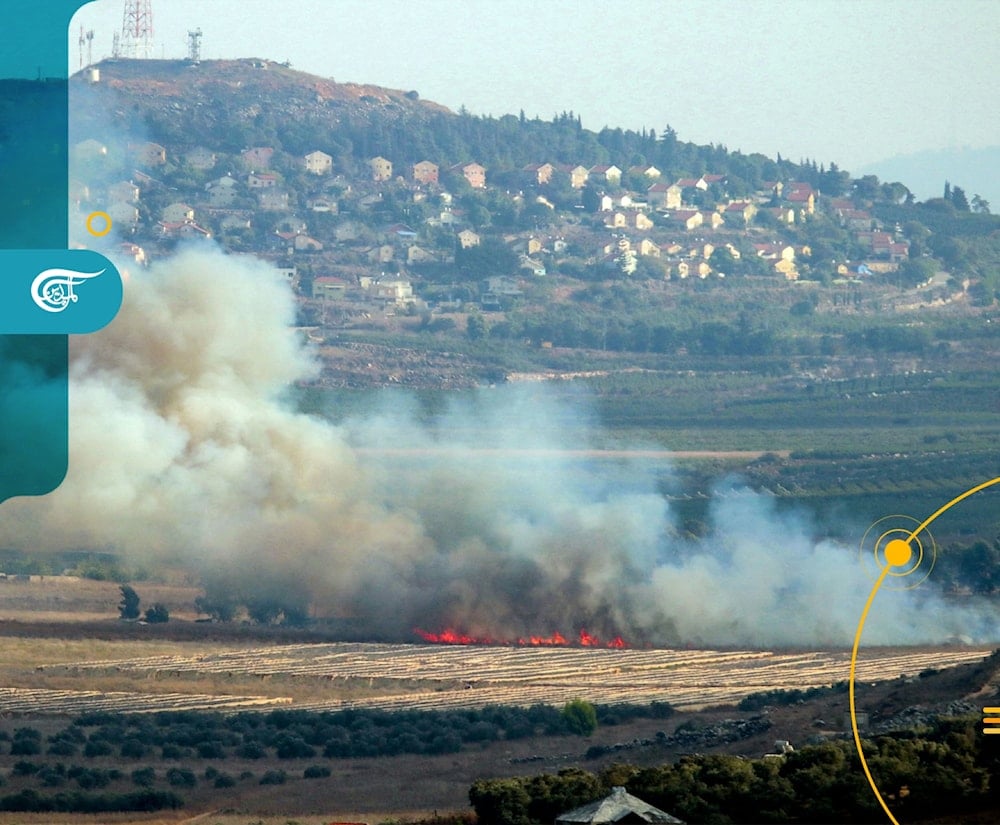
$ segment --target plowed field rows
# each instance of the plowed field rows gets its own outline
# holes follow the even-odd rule
[[[0,712],[24,714],[62,714],[73,715],[100,711],[138,713],[172,710],[247,710],[288,704],[291,700],[259,696],[254,697],[181,693],[159,694],[15,688],[0,688]]]
[[[677,707],[690,709],[736,701],[750,693],[767,690],[821,686],[848,679],[849,651],[786,652],[689,650],[624,650],[333,643],[265,647],[193,656],[170,655],[49,665],[40,670],[62,676],[114,671],[139,675],[279,677],[284,681],[384,680],[406,682],[408,686],[380,695],[293,703],[295,708],[332,709],[347,707],[410,708],[454,708],[501,704],[562,703],[577,696],[599,703],[667,701]],[[947,647],[862,650],[858,668],[858,680],[870,682],[981,660],[992,648]],[[220,700],[231,697],[234,707],[254,701],[246,697],[187,696],[191,707],[226,707]],[[167,697],[134,694],[147,703],[167,701]],[[96,701],[92,696],[80,691],[80,703]],[[0,692],[0,709],[6,708],[7,695]]]

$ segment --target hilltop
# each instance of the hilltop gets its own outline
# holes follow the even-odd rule
[[[138,137],[144,133],[157,140],[175,145],[207,144],[220,151],[240,152],[245,146],[244,140],[280,125],[286,142],[293,129],[307,128],[316,134],[335,130],[349,118],[359,118],[377,112],[381,118],[414,120],[448,112],[447,108],[418,99],[416,93],[390,90],[375,86],[337,82],[307,74],[265,59],[212,60],[197,64],[174,60],[109,60],[96,65],[102,81],[89,87],[83,105],[73,107],[73,130],[104,132],[107,126]],[[293,139],[289,144],[289,151],[298,151]]]

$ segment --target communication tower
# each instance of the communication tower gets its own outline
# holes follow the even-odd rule
[[[94,35],[93,30],[84,31],[83,27],[81,24],[78,42],[79,52],[79,68],[81,69],[86,65],[91,65],[92,61],[92,42]],[[87,50],[87,59],[84,64],[84,51],[85,45]]]
[[[193,31],[188,30],[188,58],[192,63],[200,63],[200,48],[202,33],[201,29],[199,28]]]
[[[153,41],[153,23],[152,0],[126,0],[123,15],[122,31],[120,41],[120,52],[122,57],[147,59],[152,55]]]

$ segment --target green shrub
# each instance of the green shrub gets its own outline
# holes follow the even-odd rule
[[[241,758],[250,759],[259,759],[264,758],[267,754],[266,749],[258,742],[252,740],[244,743],[238,750],[237,753]]]
[[[111,744],[108,741],[92,739],[86,743],[83,754],[87,757],[94,757],[111,755],[113,751]]]
[[[596,710],[593,704],[580,699],[576,699],[566,703],[561,712],[561,716],[568,730],[573,733],[583,736],[590,736],[596,729],[598,724]]]
[[[259,781],[259,785],[265,785],[284,784],[288,778],[284,770],[268,770],[263,775]]]
[[[214,787],[219,788],[225,788],[234,786],[236,784],[236,780],[230,775],[226,773],[220,773],[214,777]]]
[[[47,749],[48,755],[68,756],[72,756],[76,754],[78,750],[78,746],[74,743],[66,739],[59,739],[52,742]]]
[[[122,744],[120,750],[121,757],[131,759],[138,759],[143,757],[148,753],[149,749],[141,740],[134,738],[128,738]]]
[[[40,740],[33,738],[15,738],[11,745],[10,755],[35,755],[40,754],[42,750]]]
[[[180,768],[170,768],[166,773],[166,777],[169,784],[176,787],[193,787],[198,783],[194,772],[188,769]]]
[[[165,623],[169,621],[169,611],[167,607],[161,603],[155,603],[145,611],[145,621],[150,624]]]
[[[58,787],[64,785],[66,781],[65,768],[61,771],[55,766],[47,766],[38,772],[38,778],[44,787]],[[60,764],[58,767],[62,767]]]

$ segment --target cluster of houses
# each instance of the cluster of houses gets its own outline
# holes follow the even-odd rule
[[[148,257],[144,246],[193,237],[250,237],[264,225],[268,242],[252,252],[278,260],[297,260],[313,271],[311,296],[336,300],[352,285],[397,306],[417,301],[405,271],[426,264],[453,264],[455,251],[479,245],[483,237],[446,189],[467,185],[473,192],[487,189],[487,168],[474,161],[443,167],[426,159],[397,170],[389,159],[377,155],[355,168],[350,178],[336,170],[333,156],[317,148],[294,160],[266,146],[249,147],[238,157],[224,156],[200,145],[173,157],[163,145],[143,141],[121,148],[133,173],[91,192],[89,184],[78,180],[71,183],[71,198],[83,209],[99,208],[110,216],[121,241],[121,252],[141,263]],[[819,195],[807,182],[768,181],[747,197],[729,198],[724,174],[665,181],[659,169],[645,164],[624,171],[613,165],[591,166],[539,163],[502,176],[507,184],[516,177],[522,188],[504,188],[504,195],[523,206],[528,201],[556,210],[544,194],[548,185],[589,191],[595,213],[581,220],[578,214],[560,216],[553,234],[511,233],[500,237],[519,256],[521,277],[539,277],[572,246],[590,264],[632,275],[643,258],[656,261],[657,270],[668,278],[724,276],[711,261],[714,251],[725,248],[732,262],[754,253],[774,275],[795,281],[810,248],[782,243],[760,226],[764,213],[771,227],[796,224],[816,214]],[[908,256],[908,245],[849,199],[826,199],[828,213],[872,253],[867,273],[893,267]],[[390,189],[394,199],[422,205],[420,224],[377,226],[378,207]],[[88,175],[112,154],[108,146],[90,138],[73,146],[73,158]],[[162,181],[179,168],[199,172],[203,185],[176,190],[176,201],[163,195],[175,192]],[[165,204],[154,214],[142,214],[143,191],[155,187]],[[347,251],[363,264],[350,273],[337,266]],[[290,186],[288,171],[293,160],[299,173]],[[229,171],[211,179],[210,173],[221,164]],[[351,214],[339,214],[346,198]],[[843,261],[841,272],[857,274]],[[498,304],[486,293],[484,306]],[[424,225],[447,233],[422,231]],[[312,216],[333,216],[322,223]]]

